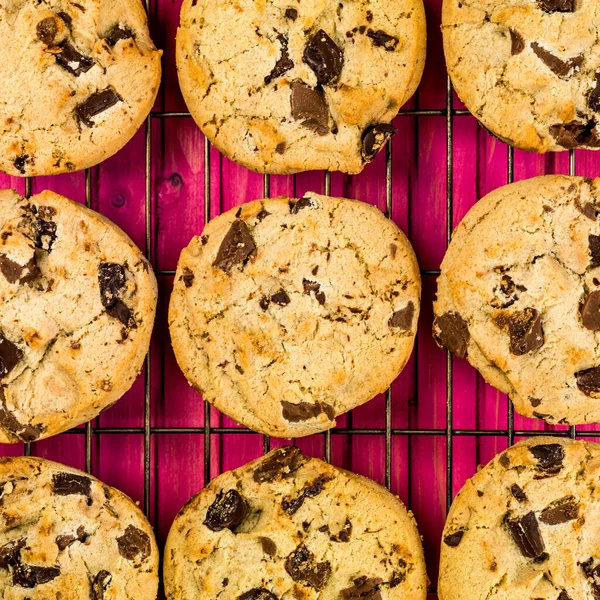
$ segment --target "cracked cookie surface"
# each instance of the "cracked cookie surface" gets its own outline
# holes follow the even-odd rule
[[[558,151],[579,147],[600,149],[600,47],[599,32],[600,6],[596,0],[443,0],[442,26],[447,67],[456,91],[471,113],[492,133],[507,143],[522,149],[539,152]]]
[[[268,0],[264,2],[216,0],[184,0],[177,38],[177,63],[181,88],[188,107],[198,125],[213,144],[229,158],[255,171],[270,173],[289,173],[317,169],[326,169],[358,174],[396,131],[390,123],[400,108],[413,94],[421,78],[425,59],[425,18],[422,0]]]
[[[375,208],[359,201],[309,194],[300,199],[278,198],[253,201],[231,210],[209,222],[202,235],[194,238],[180,256],[169,312],[171,337],[177,361],[191,384],[209,401],[226,414],[256,431],[279,437],[300,437],[335,426],[335,418],[386,390],[403,368],[412,352],[419,314],[420,276],[417,261],[409,241],[396,225]]]
[[[38,458],[0,458],[0,596],[5,600],[46,600],[53,598],[64,600],[154,600],[157,596],[159,555],[152,529],[144,516],[132,500],[119,491],[82,472],[63,465]]]
[[[542,418],[548,423],[600,423],[600,216],[600,181],[568,176],[545,176],[522,181],[498,189],[479,201],[469,212],[455,231],[441,267],[435,311],[434,335],[439,343],[476,367],[488,382],[509,395],[520,415]]]
[[[151,109],[160,83],[160,55],[149,36],[146,15],[140,0],[10,0],[0,5],[0,35],[3,41],[0,64],[0,79],[3,83],[0,94],[0,171],[17,176],[47,175],[83,169],[97,164],[114,154],[136,133]]]
[[[304,456],[295,447],[282,447],[236,470],[222,474],[186,504],[175,520],[166,542],[164,570],[165,589],[168,600],[187,600],[202,598],[279,600],[288,598],[321,599],[425,600],[427,583],[421,542],[414,519],[399,499],[371,480]]]
[[[498,455],[466,483],[453,502],[443,533],[438,587],[440,600],[482,600],[492,598],[503,600],[585,600],[600,597],[600,500],[597,482],[600,475],[600,444],[549,437],[534,437],[519,443]]]
[[[155,279],[150,264],[122,230],[102,216],[53,192],[45,191],[26,200],[13,190],[1,190],[0,195],[0,443],[31,441],[50,436],[92,419],[115,402],[130,388],[142,367],[148,348],[154,319],[157,293]]]

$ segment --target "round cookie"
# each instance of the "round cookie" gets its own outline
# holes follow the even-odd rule
[[[156,50],[149,35],[146,15],[140,0],[20,0],[0,4],[0,35],[3,41],[0,62],[0,171],[17,176],[34,176],[68,172],[94,166],[117,152],[135,134],[152,108],[160,83],[160,51]]]
[[[267,173],[289,173],[317,169],[359,173],[397,130],[390,124],[400,108],[413,94],[421,78],[424,65],[426,40],[425,15],[422,0],[266,0],[262,3],[251,0],[184,0],[177,38],[177,64],[181,89],[191,114],[210,142],[229,158],[252,170]]]
[[[100,215],[53,192],[46,191],[25,200],[13,190],[1,190],[0,195],[0,443],[32,441],[50,436],[92,419],[115,402],[130,388],[142,367],[149,345],[155,312],[157,292],[155,279],[150,265],[136,246],[118,227]]]
[[[5,600],[80,600],[84,599],[97,600],[155,600],[157,595],[159,555],[152,529],[143,514],[130,498],[83,472],[39,458],[0,458],[0,596]]]
[[[173,523],[165,548],[164,577],[167,600],[188,600],[192,598],[219,598],[223,600],[273,600],[293,597],[308,600],[323,600],[367,598],[374,600],[410,599],[424,600],[427,592],[427,580],[421,542],[414,519],[401,502],[384,488],[365,478],[304,456],[295,447],[282,447],[236,470],[222,474],[186,504]]]
[[[595,0],[443,0],[442,27],[447,68],[456,91],[470,112],[493,134],[507,143],[522,149],[539,152],[558,151],[580,147],[598,149],[600,145],[600,45],[598,37],[600,6]]]
[[[600,422],[600,222],[600,181],[566,176],[546,176],[523,181],[497,189],[476,204],[456,229],[441,267],[435,311],[434,335],[438,343],[474,365],[489,383],[508,394],[519,414],[541,418],[550,423],[576,424]]]
[[[397,226],[374,207],[358,201],[309,194],[298,200],[284,197],[254,201],[235,208],[209,222],[201,236],[194,238],[180,256],[169,311],[169,322],[175,357],[188,380],[208,401],[235,420],[259,432],[278,437],[302,437],[335,426],[335,418],[386,390],[404,367],[412,351],[419,313],[420,289],[419,267],[410,243]]]
[[[596,483],[600,475],[600,444],[547,437],[535,437],[519,443],[500,454],[468,480],[454,500],[443,533],[438,591],[440,600],[483,600],[490,597],[505,600],[584,600],[600,597],[600,500]]]

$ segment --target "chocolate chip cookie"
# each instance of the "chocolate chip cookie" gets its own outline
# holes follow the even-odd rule
[[[179,259],[169,313],[171,338],[178,363],[191,384],[215,407],[252,429],[278,437],[302,437],[335,426],[335,417],[365,402],[386,389],[404,367],[412,350],[419,316],[420,282],[419,268],[410,243],[396,225],[375,208],[359,201],[309,194],[299,200],[283,197],[249,202],[210,221],[202,235],[194,238]]]
[[[100,215],[49,190],[25,200],[13,190],[1,190],[0,195],[0,443],[31,441],[50,436],[90,420],[115,402],[130,388],[142,367],[148,348],[154,319],[157,290],[152,268],[139,250],[119,228]]]
[[[318,2],[294,0],[243,0],[233,3],[228,0],[184,0],[177,38],[177,63],[181,88],[190,112],[206,136],[226,156],[252,170],[267,173],[288,173],[323,168],[358,174],[374,157],[396,131],[391,122],[398,110],[413,94],[421,78],[425,57],[425,19],[422,0],[322,0]]]
[[[304,456],[294,447],[282,447],[236,470],[222,474],[186,504],[175,520],[166,542],[164,569],[165,591],[168,600],[218,597],[224,600],[277,600],[283,598],[369,600],[399,599],[425,600],[427,580],[420,538],[412,515],[397,498],[371,480]]]
[[[486,598],[552,600],[582,600],[600,597],[600,550],[598,543],[600,532],[600,505],[596,483],[600,475],[600,444],[546,437],[537,437],[519,443],[496,457],[468,481],[455,499],[449,514],[443,534],[438,592],[440,600],[482,600]]]
[[[153,600],[157,597],[159,552],[150,525],[132,500],[117,490],[80,471],[42,458],[0,458],[0,597],[7,600],[109,600]]]
[[[455,232],[441,268],[435,312],[434,335],[438,343],[475,366],[489,383],[508,394],[519,414],[541,418],[550,423],[576,424],[600,422],[600,255],[600,181],[566,176],[546,176],[523,181],[498,189],[479,201],[469,212]]]
[[[146,15],[140,0],[19,0],[0,3],[0,36],[3,41],[0,69],[0,170],[15,176],[47,175],[78,170],[96,165],[118,151],[136,132],[150,111],[160,84],[160,55],[149,36]]]
[[[442,26],[447,67],[456,91],[471,113],[493,134],[507,143],[522,149],[539,152],[558,151],[575,148],[600,148],[600,50],[599,33],[600,5],[594,0],[512,0],[508,2],[496,2],[488,0],[443,0]]]

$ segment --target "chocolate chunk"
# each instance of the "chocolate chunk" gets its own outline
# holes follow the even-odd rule
[[[588,295],[584,303],[581,308],[581,312],[582,322],[585,328],[594,331],[600,330],[600,291],[594,291]]]
[[[290,299],[287,293],[281,288],[279,291],[271,296],[271,302],[280,306],[285,306],[290,303]]]
[[[531,511],[518,519],[507,519],[507,525],[510,533],[514,541],[517,545],[522,555],[528,558],[536,559],[542,557],[545,552],[545,545],[540,532],[539,525],[534,512]]]
[[[600,72],[595,72],[595,87],[590,90],[587,95],[587,104],[590,109],[596,112],[600,112]]]
[[[558,474],[563,467],[564,449],[560,444],[542,444],[528,448],[537,461],[537,466],[535,467],[546,476],[552,476]]]
[[[117,538],[117,542],[120,554],[128,560],[133,561],[138,557],[141,562],[151,555],[151,542],[147,533],[132,525],[128,525],[123,535]]]
[[[262,310],[265,311],[267,310],[270,304],[270,298],[266,297],[262,297],[259,302],[259,304]]]
[[[296,202],[290,203],[290,214],[298,214],[299,211],[305,208],[313,208],[314,205],[311,199],[307,197],[304,197],[297,200]]]
[[[18,282],[22,284],[30,282],[37,277],[39,271],[35,263],[35,257],[32,258],[27,264],[23,266],[13,261],[4,254],[0,254],[0,271],[10,284]]]
[[[344,56],[343,52],[324,30],[321,29],[306,43],[303,54],[303,60],[312,70],[315,74],[319,83],[323,85],[330,85],[337,82],[341,73],[344,61]]]
[[[110,47],[114,47],[119,41],[133,38],[134,36],[132,31],[127,25],[116,24],[103,38]]]
[[[95,93],[90,96],[82,103],[76,106],[75,112],[77,119],[87,127],[92,127],[96,124],[92,118],[105,111],[111,107],[122,101],[121,97],[117,94],[113,88],[109,88]]]
[[[504,274],[501,278],[500,285],[493,290],[499,296],[491,301],[491,305],[496,308],[507,308],[513,305],[518,299],[517,291],[526,291],[525,287],[521,285],[517,286],[512,278],[508,275]]]
[[[586,122],[574,120],[567,123],[552,125],[549,129],[550,134],[556,139],[557,144],[566,149],[572,149],[584,146],[594,148],[600,147],[600,138],[596,131],[596,123],[593,119]]]
[[[326,296],[320,289],[320,285],[318,282],[306,279],[303,279],[303,285],[304,293],[308,295],[314,293],[316,299],[320,305],[324,304],[326,300]]]
[[[101,302],[104,307],[111,307],[115,305],[121,294],[126,282],[125,270],[122,265],[114,263],[103,263],[99,266],[98,273],[98,277],[100,290]]]
[[[574,12],[575,8],[575,0],[537,0],[539,7],[543,10],[547,12]]]
[[[76,77],[90,70],[95,63],[93,59],[80,53],[77,49],[68,42],[65,42],[60,45],[60,52],[54,56],[58,65]]]
[[[3,388],[0,386],[0,427],[2,427],[18,439],[24,442],[30,442],[34,441],[40,437],[42,429],[40,426],[32,426],[28,424],[21,424],[13,413],[8,410]]]
[[[594,566],[594,560],[595,559],[591,558],[586,561],[580,564],[586,576],[586,578],[591,587],[592,594],[595,600],[600,600],[600,565]]]
[[[565,590],[563,590],[559,595],[557,600],[572,600]]]
[[[509,331],[510,341],[509,347],[512,354],[519,356],[532,352],[543,346],[544,342],[544,336],[540,313],[534,308],[528,307],[521,311],[515,311],[508,313],[504,312],[493,317],[493,323],[501,329]]]
[[[590,263],[590,268],[595,268],[600,266],[600,236],[591,234],[588,237],[589,250],[591,258]]]
[[[255,256],[256,250],[256,246],[248,227],[244,220],[236,219],[223,239],[216,256],[213,266],[220,268],[228,274],[235,265],[245,265],[251,257]]]
[[[527,500],[527,497],[523,490],[517,484],[513,484],[510,489],[511,489],[511,493],[519,502],[523,502]]]
[[[271,482],[288,476],[292,474],[304,464],[305,460],[298,448],[291,446],[286,446],[277,449],[265,457],[259,464],[253,474],[254,481],[258,483]]]
[[[59,566],[43,567],[18,563],[13,569],[13,585],[28,588],[33,588],[51,581],[61,574]]]
[[[340,594],[343,600],[381,600],[382,596],[379,587],[382,582],[382,578],[367,578],[366,576],[362,576],[353,580],[353,586],[341,590]]]
[[[403,308],[394,312],[388,322],[389,327],[394,328],[399,328],[405,331],[411,331],[414,315],[414,305],[412,301],[409,301],[407,305]]]
[[[321,493],[325,484],[329,479],[323,476],[322,476],[311,482],[306,484],[300,494],[294,498],[284,498],[282,501],[282,507],[285,512],[290,515],[295,514],[303,504],[306,498],[311,498],[315,497]]]
[[[319,88],[312,88],[300,81],[294,81],[291,85],[291,111],[292,117],[296,120],[302,121],[302,125],[306,127],[319,135],[326,135],[329,131],[329,112],[323,91]]]
[[[63,11],[59,11],[58,13],[57,11],[57,16],[62,19],[65,24],[67,25],[67,27],[71,28],[72,24],[72,17],[67,13]]]
[[[353,527],[351,522],[347,517],[345,521],[337,535],[331,535],[330,539],[335,542],[347,543],[350,539]]]
[[[543,510],[540,515],[540,521],[549,525],[555,525],[564,523],[578,518],[579,508],[579,504],[574,497],[568,497],[553,503]]]
[[[523,38],[519,32],[511,28],[509,30],[511,38],[511,55],[515,55],[519,54],[523,51],[525,47],[525,43]]]
[[[393,125],[384,123],[368,127],[364,132],[362,136],[362,157],[365,162],[371,162],[388,141],[397,131]]]
[[[240,595],[237,600],[280,600],[274,594],[267,590],[263,588],[254,588]]]
[[[582,55],[577,56],[565,61],[554,55],[536,42],[532,42],[531,47],[533,51],[548,68],[561,78],[567,78],[580,68],[584,61],[584,56]]]
[[[577,382],[577,387],[585,394],[589,396],[600,392],[600,366],[576,372],[575,375]]]
[[[374,46],[379,47],[384,47],[386,51],[394,51],[398,44],[399,40],[395,37],[388,34],[381,30],[375,31],[369,28],[366,35],[372,40]]]
[[[193,272],[188,267],[184,267],[183,272],[182,279],[186,288],[190,288],[193,284],[194,279],[195,277]]]
[[[104,593],[108,588],[112,579],[112,575],[106,570],[101,570],[96,574],[91,582],[91,587],[90,600],[104,600]]]
[[[248,506],[238,491],[231,489],[224,494],[221,490],[215,500],[208,509],[204,523],[210,530],[217,532],[226,528],[233,529],[242,523],[248,513]]]
[[[316,562],[314,554],[308,550],[305,546],[301,545],[287,557],[285,564],[285,568],[287,572],[293,580],[306,586],[319,590],[323,588],[331,576],[331,566],[329,562],[325,561],[320,563]]]
[[[26,546],[26,538],[21,538],[7,543],[0,548],[0,568],[7,569],[10,567],[15,567],[20,561],[20,550]]]
[[[260,537],[261,546],[264,553],[271,557],[276,555],[277,551],[277,547],[274,541],[267,537]]]
[[[284,35],[280,34],[277,38],[281,45],[281,54],[275,65],[269,74],[264,79],[265,84],[271,83],[275,78],[279,77],[294,67],[294,62],[290,59],[288,49],[288,40]]]
[[[54,44],[54,40],[58,31],[58,26],[55,17],[48,17],[43,19],[37,24],[36,29],[37,38],[48,46],[52,46]]]
[[[48,252],[51,252],[53,245],[56,240],[57,225],[54,222],[38,217],[33,222],[36,233],[36,238],[35,243],[37,247]]]
[[[79,526],[77,529],[75,534],[69,534],[58,536],[56,537],[55,542],[61,552],[64,550],[75,542],[77,541],[84,542],[88,539],[89,535],[85,531],[83,526]]]
[[[454,533],[447,535],[443,538],[444,543],[450,547],[457,547],[460,543],[462,539],[465,532],[463,530],[459,530]]]
[[[106,313],[113,317],[117,319],[126,327],[130,329],[136,329],[137,325],[133,316],[130,310],[123,301],[118,300],[111,306],[106,308]]]
[[[0,379],[5,378],[23,358],[23,353],[15,344],[10,341],[0,332]]]
[[[434,339],[439,346],[448,350],[461,358],[467,358],[467,349],[470,336],[467,323],[457,312],[448,312],[434,319],[433,328],[433,335]]]
[[[24,154],[16,157],[13,161],[13,163],[15,167],[21,174],[25,174],[26,170],[25,166],[29,160],[30,156],[26,154]]]
[[[298,15],[298,11],[294,8],[287,8],[285,12],[285,17],[294,21],[296,20]]]
[[[64,496],[69,495],[81,495],[91,498],[91,479],[88,477],[67,472],[60,472],[53,475],[53,492],[58,495]]]
[[[301,402],[297,404],[285,401],[281,401],[282,411],[283,418],[290,422],[303,422],[317,417],[321,414],[324,413],[330,421],[334,419],[334,409],[331,405],[317,401],[316,403]]]

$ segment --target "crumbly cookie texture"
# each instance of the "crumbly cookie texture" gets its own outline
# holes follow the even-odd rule
[[[0,596],[5,600],[109,600],[155,600],[157,595],[159,555],[152,529],[144,516],[130,498],[83,472],[39,458],[0,458]]]
[[[600,145],[600,45],[598,38],[598,22],[600,18],[600,4],[595,0],[443,0],[442,27],[447,67],[456,91],[471,113],[492,133],[506,142],[519,148],[537,152],[558,151],[580,147],[598,149]]]
[[[600,219],[600,181],[568,176],[546,176],[523,181],[497,189],[476,204],[457,228],[442,264],[435,305],[434,336],[440,345],[465,358],[478,369],[488,382],[509,395],[519,414],[541,418],[550,423],[580,424],[600,422]]]
[[[17,176],[47,175],[78,170],[96,165],[118,151],[136,132],[150,111],[159,88],[161,71],[160,62],[161,51],[156,50],[149,35],[146,15],[140,0],[11,0],[0,3],[0,36],[4,41],[0,66],[0,171]]]
[[[180,84],[188,107],[198,125],[213,144],[229,158],[253,170],[268,173],[288,173],[316,169],[326,169],[358,174],[396,131],[390,123],[400,107],[413,95],[424,68],[426,36],[423,0],[266,0],[262,2],[251,0],[184,0],[177,38],[177,61]]]
[[[1,190],[0,195],[0,443],[31,441],[50,436],[90,420],[115,402],[130,388],[142,367],[148,349],[155,313],[157,289],[151,266],[131,240],[115,225],[100,215],[53,192],[46,191],[25,200],[13,190]]]
[[[438,592],[440,600],[482,600],[492,598],[503,600],[585,600],[600,597],[600,550],[598,544],[600,533],[600,504],[597,483],[600,473],[600,444],[546,437],[535,437],[519,443],[497,456],[465,484],[452,505],[443,534]]]
[[[176,359],[189,381],[211,403],[229,416],[255,430],[278,437],[300,437],[335,426],[335,417],[365,402],[389,387],[406,363],[412,350],[419,316],[420,278],[417,261],[409,241],[395,224],[374,207],[361,202],[309,193],[301,199],[277,198],[254,201],[231,210],[210,222],[201,236],[194,238],[180,256],[169,312],[169,323]]]
[[[397,498],[371,480],[304,456],[295,447],[282,447],[236,470],[222,474],[188,502],[176,518],[167,540],[164,559],[165,592],[168,600],[189,600],[193,598],[219,598],[223,600],[277,600],[286,598],[355,600],[361,598],[373,600],[403,599],[424,600],[427,592],[427,580],[420,538],[412,515]]]

